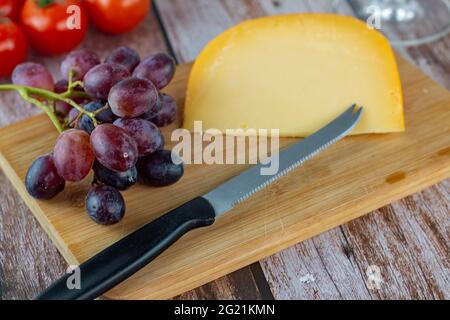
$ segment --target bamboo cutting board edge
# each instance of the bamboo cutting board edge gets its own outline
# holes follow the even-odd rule
[[[308,218],[297,223],[304,229],[300,232],[291,230],[298,226],[294,224],[284,230],[285,234],[281,237],[268,237],[264,240],[256,239],[246,243],[246,254],[234,256],[229,260],[218,266],[212,266],[204,263],[201,265],[208,265],[207,271],[194,274],[187,285],[186,281],[180,281],[171,287],[159,286],[157,292],[149,292],[147,288],[139,288],[135,289],[125,286],[122,295],[119,288],[107,294],[106,298],[169,298],[190,289],[194,288],[218,277],[229,273],[289,246],[363,215],[368,212],[415,192],[419,191],[450,176],[450,162],[443,155],[442,160],[446,163],[441,166],[441,170],[437,170],[433,167],[426,168],[415,174],[409,174],[408,178],[396,183],[395,194],[391,190],[388,198],[382,188],[377,191],[381,196],[382,200],[365,204],[359,201],[358,206],[351,208],[340,207],[336,209],[342,212],[346,210],[344,215],[337,213],[324,218],[320,215]],[[0,163],[6,174],[46,231],[50,236],[67,261],[72,264],[77,264],[79,259],[71,251],[74,247],[68,246],[61,235],[49,219],[37,201],[30,197],[27,193],[21,178],[15,171],[9,160],[0,151]],[[29,119],[0,130],[0,137],[7,131],[12,132],[28,126],[44,123],[45,116],[41,115],[36,118]],[[131,282],[135,284],[143,276],[140,271]],[[190,239],[204,233],[204,231],[197,231],[189,237]],[[248,204],[237,211],[251,211]],[[183,73],[188,71],[190,65],[180,67]],[[427,78],[428,85],[439,86]],[[450,96],[447,91],[447,102],[450,107]],[[408,66],[416,70],[413,72],[420,72],[416,67]],[[223,223],[218,222],[217,231]],[[163,255],[160,259],[167,259],[167,255]],[[365,139],[363,137],[349,139]],[[306,228],[305,223],[310,223]],[[229,216],[228,220],[234,220]],[[405,61],[400,63],[404,65]],[[3,141],[0,146],[4,145]]]

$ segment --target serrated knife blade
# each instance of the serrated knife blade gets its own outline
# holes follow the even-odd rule
[[[311,136],[294,144],[281,151],[279,155],[279,169],[277,174],[271,176],[267,175],[261,175],[262,164],[254,166],[223,184],[202,197],[209,201],[213,207],[218,217],[231,210],[237,205],[277,180],[338,141],[351,132],[360,120],[362,113],[362,108],[357,109],[356,105],[353,105],[335,120]]]
[[[93,299],[109,290],[138,271],[153,260],[185,234],[194,229],[212,225],[216,219],[238,204],[278,179],[342,138],[354,128],[360,119],[363,110],[353,106],[335,120],[325,127],[309,137],[283,150],[279,155],[279,169],[278,174],[271,176],[261,175],[262,164],[255,166],[228,181],[202,197],[196,198],[165,214],[107,248],[79,266],[77,274],[81,275],[79,289],[70,286],[73,275],[69,273],[62,277],[36,298],[40,300],[80,300]]]

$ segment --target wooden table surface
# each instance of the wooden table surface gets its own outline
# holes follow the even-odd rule
[[[285,250],[252,265],[177,297],[187,299],[450,299],[450,179],[426,190],[371,213],[366,216]],[[82,46],[96,50],[104,56],[113,48],[125,44],[136,48],[143,56],[160,51],[172,53],[180,63],[192,61],[208,41],[225,29],[245,19],[267,15],[291,12],[330,12],[331,0],[155,0],[153,11],[142,25],[131,33],[121,36],[111,37],[92,29]],[[65,272],[67,265],[2,172],[0,170],[0,299],[30,299]],[[450,90],[450,35],[432,44],[401,50],[403,54],[439,83]],[[0,106],[0,127],[31,116],[40,112],[17,99],[16,93],[1,93]],[[46,58],[31,54],[30,60],[41,62],[49,67],[55,76],[59,79],[59,64],[63,57]],[[374,288],[367,273],[373,265],[380,271],[382,282]],[[353,14],[351,7],[343,2],[339,11],[344,14]]]

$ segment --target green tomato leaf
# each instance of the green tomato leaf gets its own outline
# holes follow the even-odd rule
[[[43,8],[54,3],[54,0],[37,0],[36,2],[38,6],[38,7]]]

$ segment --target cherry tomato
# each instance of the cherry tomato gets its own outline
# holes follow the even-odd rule
[[[9,18],[15,20],[17,19],[21,10],[24,0],[0,0],[0,16]]]
[[[88,17],[84,5],[78,0],[48,0],[44,1],[26,0],[21,13],[21,20],[23,27],[32,47],[42,54],[52,55],[59,54],[71,51],[81,43],[87,31],[88,23]]]
[[[124,33],[132,30],[145,18],[150,9],[150,0],[84,0],[90,17],[96,27],[103,31],[111,33]]]
[[[21,30],[15,23],[10,21],[5,18],[0,18],[0,77],[6,76],[10,75],[13,70],[15,66],[25,61],[27,53],[27,45],[26,38],[24,34]]]

